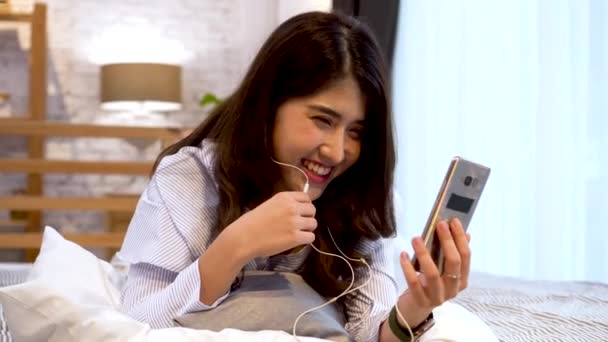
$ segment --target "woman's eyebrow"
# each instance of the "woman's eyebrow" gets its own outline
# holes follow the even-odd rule
[[[306,106],[308,107],[308,108],[334,117],[336,119],[341,120],[343,117],[343,115],[331,108],[327,106],[319,104],[311,104]],[[359,124],[363,124],[365,120],[357,120],[356,123]]]

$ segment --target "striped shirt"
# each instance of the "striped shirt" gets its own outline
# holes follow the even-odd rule
[[[137,320],[148,323],[154,328],[175,326],[175,318],[187,313],[213,309],[231,294],[227,293],[210,306],[200,303],[199,294],[201,281],[197,260],[218,235],[213,228],[218,220],[219,191],[216,176],[215,143],[205,140],[197,147],[184,147],[175,154],[163,158],[139,201],[119,255],[131,265],[127,281],[122,294],[122,311]],[[367,270],[357,273],[355,287],[372,277],[368,285],[346,296],[344,304],[347,331],[356,341],[377,341],[380,326],[397,300],[397,286],[393,275],[392,238],[375,241],[366,241],[359,246],[357,250],[371,255],[371,276]],[[301,272],[306,258],[314,250],[308,245],[296,253],[252,260],[245,266],[245,270],[265,270],[283,272]]]

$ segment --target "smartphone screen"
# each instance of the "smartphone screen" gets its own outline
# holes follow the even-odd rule
[[[440,272],[443,273],[444,264],[443,255],[439,241],[436,232],[436,226],[439,221],[444,220],[450,221],[453,218],[459,218],[466,232],[474,212],[490,174],[490,168],[467,160],[460,157],[454,157],[450,164],[424,229],[422,237],[430,253]],[[420,272],[420,266],[414,255],[412,262],[416,270]]]

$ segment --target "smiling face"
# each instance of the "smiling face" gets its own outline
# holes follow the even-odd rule
[[[365,115],[365,106],[364,99],[358,85],[354,79],[348,77],[333,84],[329,87],[311,96],[291,99],[282,104],[277,111],[273,135],[274,158],[280,162],[296,166],[304,171],[308,177],[310,186],[308,192],[312,200],[319,198],[329,183],[335,178],[344,172],[358,160],[361,148],[361,137]],[[301,172],[290,167],[280,166],[282,178],[275,186],[275,191],[302,191],[305,179]]]

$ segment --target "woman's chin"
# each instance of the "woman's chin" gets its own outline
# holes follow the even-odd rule
[[[317,188],[311,186],[308,192],[308,194],[311,200],[313,201],[318,199],[323,193],[323,189]]]

